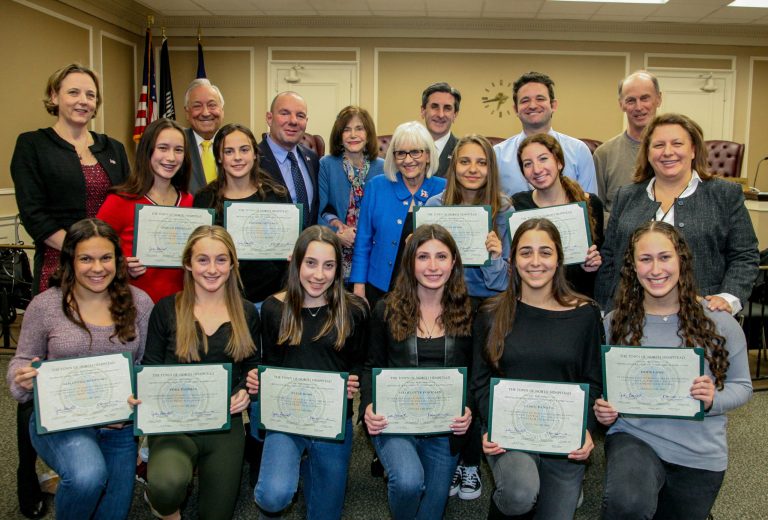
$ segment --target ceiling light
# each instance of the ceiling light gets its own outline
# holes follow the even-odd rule
[[[727,7],[749,7],[764,8],[768,8],[768,0],[733,0]]]
[[[600,3],[619,3],[642,4],[666,4],[669,0],[549,0],[549,1],[572,2]]]

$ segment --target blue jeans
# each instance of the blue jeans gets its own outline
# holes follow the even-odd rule
[[[606,436],[605,442],[606,466],[602,514],[602,519],[680,519],[701,520],[706,519],[716,499],[726,471],[712,471],[686,467],[665,462],[658,457],[650,445],[628,433],[620,432]]]
[[[303,479],[303,486],[308,520],[340,519],[343,510],[349,462],[352,448],[353,427],[351,418],[347,420],[344,441],[331,441],[278,432],[268,431],[265,439],[258,482],[254,490],[254,499],[260,508],[269,513],[278,513],[289,506],[298,488],[300,472]],[[303,453],[307,452],[307,458],[302,462]]]
[[[37,435],[34,413],[29,424],[31,441],[38,454],[61,478],[55,500],[56,518],[60,520],[81,520],[92,519],[101,520],[122,519],[127,517],[132,501],[137,455],[137,444],[132,427],[127,426],[121,430],[93,427]]]
[[[513,516],[526,514],[536,507],[535,519],[546,520],[573,519],[582,485],[585,469],[585,464],[571,461],[565,457],[549,456],[516,451],[508,451],[502,454],[486,457],[492,470],[495,486],[492,497],[497,507],[503,514]]]
[[[371,438],[379,458],[387,473],[388,500],[392,517],[396,520],[415,519],[432,520],[442,518],[447,500],[452,477],[458,462],[458,454],[452,455],[450,450],[449,436],[410,436],[378,435]]]

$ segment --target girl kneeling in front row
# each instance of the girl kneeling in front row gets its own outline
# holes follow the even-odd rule
[[[614,311],[606,315],[605,328],[611,344],[687,348],[704,347],[706,360],[705,374],[692,380],[690,396],[704,403],[706,415],[702,421],[661,418],[622,418],[609,402],[598,398],[594,407],[598,421],[610,427],[605,443],[606,467],[602,516],[606,519],[639,519],[643,518],[703,520],[707,517],[717,497],[727,467],[726,412],[745,404],[750,398],[752,389],[748,365],[745,335],[736,320],[727,312],[711,310],[696,294],[691,252],[681,235],[669,224],[653,221],[640,226],[631,236],[624,258]]]
[[[346,291],[343,286],[341,241],[331,228],[315,225],[304,230],[296,242],[289,267],[286,291],[268,297],[262,307],[263,332],[262,339],[264,365],[297,369],[349,372],[347,416],[344,441],[325,440],[268,430],[265,440],[259,476],[253,495],[264,517],[278,517],[290,504],[297,490],[300,474],[303,478],[303,487],[307,508],[307,519],[328,520],[341,518],[352,445],[352,398],[359,385],[358,377],[364,354],[363,342],[367,309],[363,300]],[[258,390],[258,379],[254,373],[248,377],[249,391]],[[307,460],[301,460],[306,451]]]

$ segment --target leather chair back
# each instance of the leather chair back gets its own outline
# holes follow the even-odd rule
[[[740,177],[744,151],[744,145],[736,142],[723,140],[708,140],[704,142],[707,150],[707,161],[710,174],[726,177]]]

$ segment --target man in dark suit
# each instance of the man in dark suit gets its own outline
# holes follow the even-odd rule
[[[459,112],[461,97],[460,92],[445,82],[441,82],[430,85],[422,92],[421,115],[435,143],[436,148],[440,156],[438,169],[435,175],[445,177],[457,140],[451,132],[451,127]]]
[[[186,129],[185,133],[190,152],[192,171],[189,188],[190,193],[194,194],[201,188],[217,177],[212,145],[215,134],[222,125],[224,100],[220,90],[207,79],[199,78],[192,81],[186,90],[184,107],[187,119],[191,128]]]
[[[315,152],[300,144],[308,122],[306,101],[298,94],[287,90],[275,96],[266,115],[266,121],[270,130],[268,136],[258,145],[260,156],[260,167],[275,180],[287,188],[294,203],[304,203],[304,228],[317,223],[319,198],[318,185],[319,158]]]

